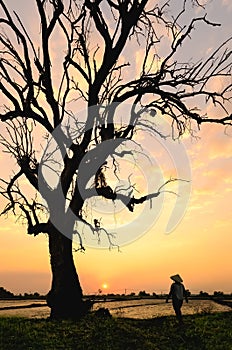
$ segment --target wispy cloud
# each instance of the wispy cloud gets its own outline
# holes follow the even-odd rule
[[[231,0],[222,0],[222,5],[227,7],[229,11],[232,11],[232,4]]]

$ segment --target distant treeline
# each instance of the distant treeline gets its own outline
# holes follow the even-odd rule
[[[133,292],[131,293],[125,294],[116,294],[112,293],[104,294],[101,290],[98,294],[94,294],[88,295],[85,297],[95,300],[108,300],[106,301],[113,300],[118,300],[139,299],[165,299],[167,295],[168,294],[162,293],[158,294],[154,292],[152,293],[147,293],[146,291],[142,290],[137,293],[137,294]],[[207,293],[208,292],[201,291],[197,294],[193,294],[188,290],[186,290],[188,298],[195,299],[215,299],[213,300],[220,299],[232,299],[232,293],[229,293],[225,294],[224,292],[220,291],[215,291],[211,294]]]
[[[129,294],[115,294],[113,293],[103,294],[100,289],[97,294],[86,295],[87,298],[94,299],[100,299],[104,298],[118,300],[126,299],[149,298],[155,298],[159,299],[166,298],[166,294],[148,293],[144,290],[138,292],[137,294],[133,292]],[[37,292],[33,293],[27,293],[21,294],[21,293],[16,295],[2,287],[0,287],[0,299],[45,299],[46,297],[45,295],[41,295]],[[192,298],[207,299],[228,299],[226,298],[232,299],[232,293],[226,294],[221,291],[215,291],[211,294],[200,290],[199,294],[193,294],[187,289],[187,295]]]
[[[2,287],[0,287],[0,299],[44,299],[45,297],[44,295],[40,295],[40,294],[36,292],[34,293],[28,293],[20,294],[16,295]]]

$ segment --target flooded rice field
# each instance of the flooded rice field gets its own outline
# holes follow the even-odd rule
[[[96,302],[93,307],[93,311],[103,307],[108,308],[113,316],[118,317],[138,318],[142,319],[174,315],[171,300],[168,304],[162,299],[141,299],[137,300],[109,301]],[[19,316],[33,318],[45,318],[49,317],[49,309],[46,305],[45,301],[41,300],[0,300],[0,317],[7,316]],[[189,315],[189,314],[231,311],[231,308],[227,306],[217,304],[211,300],[191,300],[190,298],[189,303],[184,303],[182,309],[183,315]],[[33,304],[34,307],[27,307]]]

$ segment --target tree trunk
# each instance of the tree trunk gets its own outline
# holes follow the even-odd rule
[[[83,301],[83,295],[79,280],[74,263],[72,251],[72,240],[61,234],[55,227],[51,225],[51,229],[49,231],[49,247],[50,259],[52,274],[52,284],[51,289],[47,296],[47,303],[51,310],[50,317],[54,319],[78,319],[86,313],[87,309],[86,305]]]

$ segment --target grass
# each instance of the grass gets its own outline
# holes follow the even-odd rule
[[[226,312],[222,313],[187,316],[184,317],[184,326],[178,326],[175,317],[163,317],[147,320],[130,319],[120,318],[110,318],[98,317],[92,314],[78,322],[64,321],[53,321],[42,319],[12,318],[4,317],[0,318],[0,349],[3,350],[39,350],[62,349],[69,350],[73,349],[80,350],[169,350],[189,350],[193,349],[202,350],[232,350],[232,312]]]

